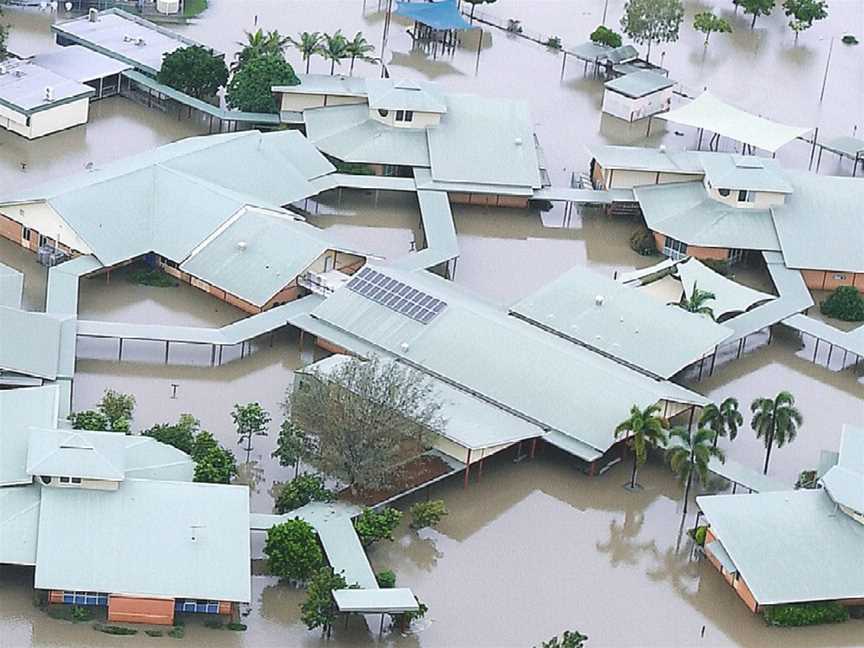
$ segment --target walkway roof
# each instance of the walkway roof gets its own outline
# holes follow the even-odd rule
[[[854,159],[864,154],[864,139],[848,136],[839,136],[826,140],[821,146],[830,151],[844,155]]]
[[[7,62],[0,64],[5,67],[5,72],[0,75],[0,105],[11,110],[28,116],[73,101],[91,96],[96,93],[91,87],[59,75],[48,69],[27,61]],[[51,88],[51,99],[46,98],[46,88]]]
[[[748,495],[720,495],[698,497],[697,501],[708,520],[715,535],[728,553],[758,603],[764,605],[833,600],[864,597],[864,572],[861,568],[861,548],[864,544],[864,526],[850,517],[836,512],[834,504],[824,490],[805,490],[770,492]]]
[[[79,281],[81,276],[97,270],[103,266],[92,255],[81,255],[49,269],[48,278],[46,304],[46,312],[61,315],[77,315],[78,309],[78,301]]]
[[[160,70],[164,55],[182,47],[197,45],[213,50],[198,42],[139,17],[116,8],[112,8],[98,12],[96,21],[91,21],[87,15],[51,25],[52,30],[66,38],[98,52],[124,62],[141,70],[154,74]],[[214,51],[214,55],[224,56],[220,53]]]
[[[818,319],[798,313],[781,320],[784,324],[801,332],[810,334],[823,341],[864,357],[864,324],[848,331],[843,331]]]
[[[647,226],[653,231],[661,233],[693,246],[778,251],[780,247],[769,209],[742,209],[711,199],[701,182],[685,182],[659,185],[647,185],[634,188],[634,192],[642,210]]]
[[[52,488],[43,489],[34,587],[41,589],[58,589],[123,593],[136,595],[249,602],[251,597],[248,487],[197,483],[126,479],[116,491]]]
[[[20,309],[22,301],[24,275],[15,269],[0,263],[0,307],[4,307],[16,309]]]
[[[152,438],[139,435],[131,436],[123,435],[126,441],[125,462],[125,476],[129,478],[142,479],[155,479],[175,481],[193,481],[194,473],[194,462],[189,455],[169,445],[159,442]]]
[[[360,97],[367,97],[366,83],[367,79],[360,77],[354,77],[339,75],[317,74],[297,74],[300,84],[283,86],[272,86],[273,92],[292,94],[315,94]]]
[[[787,194],[792,193],[793,189],[785,177],[779,166],[773,159],[753,156],[744,155],[713,153],[701,153],[699,157],[707,178],[712,187],[718,188],[739,189]]]
[[[580,267],[575,267],[511,307],[511,313],[559,336],[613,357],[625,364],[636,367],[660,377],[667,378],[709,353],[725,339],[731,335],[731,331],[705,317],[689,313],[678,307],[665,305],[638,290]]]
[[[833,501],[864,516],[864,427],[858,427],[847,424],[843,426],[840,449],[837,464],[828,470],[826,474],[821,478],[821,482]]]
[[[112,432],[84,432],[76,430],[60,429],[30,428],[26,467],[27,474],[34,476],[64,476],[84,479],[122,481],[125,477],[126,434]]]
[[[663,75],[647,70],[643,70],[625,75],[609,81],[604,84],[606,89],[631,98],[641,98],[669,88],[675,86],[676,82]]]
[[[423,3],[413,2],[397,2],[395,13],[437,30],[462,30],[473,29],[472,25],[463,18],[457,5],[457,0],[438,0],[434,2]]]
[[[333,597],[340,612],[347,613],[353,612],[358,613],[399,613],[417,610],[419,606],[413,592],[408,588],[385,588],[383,589],[342,589],[333,591]]]
[[[704,172],[699,153],[694,151],[671,151],[660,148],[637,147],[616,145],[594,145],[587,148],[589,153],[604,169],[617,169],[659,172],[693,175],[702,177]]]
[[[401,81],[388,79],[367,79],[366,84],[368,96],[368,107],[374,110],[382,109],[387,110],[407,110],[419,112],[443,114],[447,112],[447,105],[439,86],[433,83],[405,80]]]
[[[710,457],[708,467],[710,471],[733,483],[744,487],[755,492],[768,492],[789,490],[789,486],[780,483],[764,475],[760,472],[728,458],[723,463],[715,457]]]
[[[774,295],[767,294],[731,280],[716,272],[695,258],[691,258],[684,262],[677,265],[677,272],[681,279],[686,296],[690,298],[696,286],[701,291],[706,291],[714,294],[715,298],[707,301],[707,306],[711,306],[715,319],[729,313],[746,311],[757,304],[774,299]]]
[[[20,388],[12,390],[0,390],[0,486],[32,483],[32,478],[25,469],[30,428],[34,426],[39,427],[52,427],[57,424],[59,400],[58,387],[54,385],[40,387]]]
[[[459,256],[459,250],[458,241],[448,196],[445,192],[418,190],[417,196],[421,213],[423,231],[425,236],[426,246],[422,251],[409,253],[395,261],[394,265],[404,269],[421,270],[431,268],[446,262]]]
[[[129,65],[78,44],[54,49],[31,58],[34,63],[63,77],[82,83],[108,77],[130,69]]]
[[[60,364],[60,350],[62,330],[64,326],[74,327],[74,322],[70,319],[43,313],[26,311],[0,306],[0,369],[51,380],[64,372]]]
[[[864,272],[864,202],[864,179],[832,176],[821,176],[804,172],[787,173],[794,190],[786,199],[784,205],[772,208],[773,219],[787,265],[792,268],[854,272]]]
[[[40,486],[33,484],[19,486],[0,488],[0,564],[36,565],[37,534],[40,503]]]
[[[752,114],[726,103],[706,91],[690,102],[679,108],[657,115],[658,118],[678,124],[707,130],[773,153],[789,142],[809,132],[811,128],[784,125]]]
[[[427,272],[406,272],[390,267],[366,265],[384,276],[446,303],[447,307],[425,325],[346,287],[337,291],[312,312],[312,316],[403,361],[545,429],[559,431],[591,447],[592,452],[579,455],[588,460],[594,460],[614,443],[613,431],[634,404],[644,407],[664,399],[701,405],[708,402],[702,396],[668,382],[655,380],[585,348],[568,342],[508,315],[503,308],[474,296],[463,288]]]

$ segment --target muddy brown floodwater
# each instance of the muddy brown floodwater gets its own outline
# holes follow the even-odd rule
[[[514,463],[509,451],[486,463],[482,479],[463,490],[460,478],[448,480],[419,495],[444,499],[451,513],[436,530],[412,531],[403,525],[394,543],[373,547],[369,555],[376,569],[391,569],[429,605],[430,614],[407,635],[386,632],[381,641],[357,618],[326,643],[299,623],[300,592],[265,576],[255,576],[246,633],[209,630],[197,619],[189,620],[186,644],[228,647],[389,645],[409,647],[530,646],[572,627],[590,635],[589,646],[861,646],[863,622],[785,631],[769,629],[743,605],[708,564],[691,559],[691,546],[681,538],[681,489],[658,460],[640,470],[641,493],[624,491],[629,467],[620,464],[598,479],[585,478],[559,451],[545,447],[533,461]],[[679,44],[655,47],[652,55],[689,89],[705,87],[746,109],[790,123],[819,126],[824,135],[848,134],[864,124],[864,70],[860,52],[835,42],[823,102],[818,101],[831,36],[864,33],[864,2],[832,0],[829,17],[802,35],[796,47],[781,11],[759,21],[755,31],[724,2],[712,3],[735,24],[734,35],[715,35],[707,51],[689,26],[693,14],[713,4],[686,1],[687,16]],[[487,27],[477,58],[477,34],[466,35],[464,47],[442,58],[411,51],[405,24],[395,19],[384,58],[393,76],[434,79],[450,90],[529,100],[554,183],[561,184],[587,167],[589,145],[604,142],[694,147],[695,132],[657,129],[644,141],[643,126],[628,127],[600,117],[601,85],[570,60],[561,79],[561,55]],[[240,360],[239,349],[226,350],[222,367],[209,368],[209,349],[175,345],[166,366],[161,345],[127,341],[122,364],[116,361],[116,342],[81,339],[74,394],[76,409],[92,407],[106,387],[136,394],[138,430],[191,412],[226,445],[237,447],[228,414],[234,402],[259,401],[281,421],[278,405],[296,369],[319,355],[291,331],[257,341],[253,353]],[[566,225],[558,208],[546,213],[453,206],[461,252],[455,280],[501,303],[514,302],[575,264],[608,274],[652,263],[633,254],[625,241],[636,224],[586,210]],[[820,449],[836,449],[843,422],[864,424],[864,379],[861,367],[843,366],[836,353],[829,368],[824,350],[814,365],[812,342],[778,332],[769,346],[765,335],[750,338],[745,356],[735,361],[729,348],[711,378],[688,377],[688,385],[711,397],[737,396],[745,407],[754,397],[792,390],[806,419],[797,440],[772,455],[770,476],[791,485],[800,470],[815,466]],[[28,187],[207,130],[205,125],[116,98],[94,104],[90,124],[30,143],[0,130],[0,193]],[[210,0],[210,8],[183,32],[232,54],[245,29],[306,30],[360,32],[380,47],[383,18],[376,0]],[[155,288],[137,287],[115,272],[107,283],[105,277],[81,282],[81,318],[220,326],[242,317],[240,312],[189,287]],[[346,192],[323,195],[312,221],[385,258],[406,254],[422,236],[415,197]],[[140,636],[118,639],[47,617],[32,607],[32,570],[0,567],[0,647],[176,646],[174,640]],[[481,8],[501,18],[520,18],[525,28],[579,43],[599,23],[605,0],[500,0]],[[291,477],[269,457],[275,442],[273,435],[256,441],[251,467],[244,471],[254,512],[270,512],[273,484]],[[38,11],[6,8],[4,19],[13,25],[10,49],[25,55],[51,48],[50,17]],[[45,272],[28,253],[0,240],[0,260],[25,272],[25,308],[44,307]],[[730,457],[759,469],[765,452],[745,426],[735,443],[723,443]],[[806,169],[810,149],[796,141],[777,155],[784,165]],[[849,173],[835,158],[825,157],[822,173]],[[624,0],[609,0],[609,24],[617,22]],[[747,283],[765,288],[764,274],[741,273]],[[356,75],[378,75],[378,67],[358,62]],[[326,72],[324,61],[314,60],[312,71]],[[261,537],[253,537],[253,553],[260,555]]]

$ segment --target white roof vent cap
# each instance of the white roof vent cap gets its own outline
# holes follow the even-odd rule
[[[410,346],[408,342],[403,342],[399,345],[403,353],[407,353],[410,348]]]
[[[596,306],[602,306],[604,303],[605,299],[603,295],[596,295],[594,301]]]
[[[516,137],[514,141],[514,144],[517,146],[522,146],[523,142],[522,138],[520,137]]]
[[[659,149],[661,153],[665,153],[666,151],[666,145],[664,144],[660,144]]]
[[[248,245],[247,242],[243,241],[238,241],[236,245],[237,249],[241,251],[242,251],[246,250]]]

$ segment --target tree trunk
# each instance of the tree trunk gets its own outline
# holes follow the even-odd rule
[[[311,58],[311,54],[310,54],[306,56],[306,65],[305,69],[307,75],[308,74],[310,69]]]
[[[473,25],[474,13],[474,12],[476,8],[476,3],[472,3],[472,8],[470,16],[470,21]]]
[[[351,58],[351,62],[350,67],[349,76],[353,76],[353,71],[355,62],[355,58],[353,55]]]
[[[768,469],[771,451],[773,443],[774,434],[772,430],[768,438],[768,442],[766,450],[766,456],[763,470],[763,474],[767,476],[767,471]]]
[[[634,450],[633,467],[631,477],[631,481],[630,485],[631,489],[635,489],[636,485],[637,467],[638,467],[637,460],[637,456]]]
[[[294,479],[295,479],[299,476],[300,459],[298,458],[295,462],[295,468]]]
[[[330,74],[331,76],[334,75],[335,69],[336,59],[333,59],[331,62],[331,69]]]
[[[715,435],[713,443],[713,447],[716,448],[718,444],[719,436],[719,432],[715,432]]]
[[[754,12],[753,17],[753,19],[751,23],[751,29],[752,31],[755,27],[755,23],[758,16],[758,14]]]
[[[708,48],[707,47],[708,45],[711,32],[709,31],[707,32],[706,33],[706,37],[704,43],[704,47]]]
[[[648,45],[648,47],[646,57],[646,62],[648,62],[650,61],[650,57],[652,41],[649,40]]]
[[[682,515],[686,518],[690,490],[692,482],[692,471],[693,469],[691,465],[691,471],[689,475],[687,480],[685,489],[683,507],[683,511]]]

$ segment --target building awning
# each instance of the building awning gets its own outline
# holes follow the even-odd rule
[[[707,130],[714,133],[773,153],[786,144],[811,131],[811,128],[792,126],[779,123],[751,114],[722,101],[706,91],[689,103],[681,107],[655,117],[678,124]]]
[[[789,490],[789,486],[779,483],[748,467],[728,458],[723,463],[714,456],[709,461],[708,468],[711,472],[733,483],[744,487],[751,491],[759,493]]]
[[[396,14],[416,21],[433,29],[440,30],[465,30],[474,28],[462,16],[458,8],[456,0],[440,0],[436,2],[419,3],[415,2],[397,2]]]
[[[387,588],[385,589],[340,589],[332,592],[335,601],[340,612],[347,613],[400,613],[418,610],[419,606],[410,588]]]
[[[755,290],[731,280],[716,272],[696,259],[691,258],[687,261],[678,265],[677,270],[687,297],[691,298],[695,288],[715,294],[714,299],[708,301],[708,306],[712,308],[714,317],[718,318],[729,313],[745,312],[755,305],[774,299],[772,295]]]
[[[705,549],[718,560],[725,572],[731,574],[737,573],[737,568],[728,553],[719,541],[716,539],[705,544]]]

